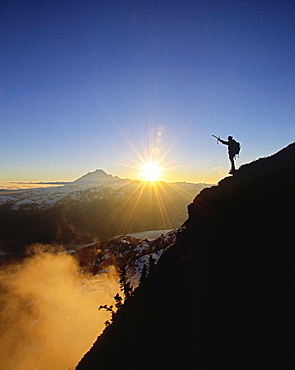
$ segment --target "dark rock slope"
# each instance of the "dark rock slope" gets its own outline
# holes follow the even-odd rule
[[[295,143],[272,156],[242,166],[235,176],[225,178],[216,186],[202,191],[188,207],[189,215],[186,225],[186,233],[178,235],[178,241],[163,254],[154,271],[141,284],[114,317],[113,324],[108,327],[78,365],[77,370],[92,369],[235,369],[295,369],[295,224],[294,220],[295,158]]]

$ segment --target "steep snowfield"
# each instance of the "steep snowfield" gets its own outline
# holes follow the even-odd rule
[[[112,266],[126,270],[128,280],[134,289],[138,285],[145,265],[147,274],[149,272],[150,266],[157,264],[158,260],[167,249],[176,243],[177,237],[178,234],[185,232],[185,226],[170,231],[153,240],[143,239],[139,239],[132,236],[123,236],[112,240],[91,245],[87,248],[80,249],[76,254],[77,259],[79,260],[84,272],[97,274]]]

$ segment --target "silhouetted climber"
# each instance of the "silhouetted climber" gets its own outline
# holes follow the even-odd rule
[[[240,143],[235,140],[234,140],[232,136],[228,136],[228,141],[223,140],[218,137],[214,135],[211,136],[213,136],[220,142],[223,144],[228,146],[228,151],[229,159],[231,164],[231,168],[229,172],[230,174],[234,174],[235,170],[236,172],[234,160],[236,155],[238,155],[240,151]]]

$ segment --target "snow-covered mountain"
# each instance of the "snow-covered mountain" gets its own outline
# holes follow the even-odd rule
[[[205,184],[183,183],[168,183],[162,182],[156,187],[136,180],[122,179],[108,174],[101,170],[96,170],[85,175],[75,181],[61,186],[33,189],[24,191],[0,194],[0,216],[2,220],[1,243],[3,251],[23,251],[26,245],[37,243],[85,244],[101,240],[113,239],[116,235],[127,235],[132,233],[153,230],[170,230],[181,226],[185,219],[187,204],[204,188],[209,186]]]
[[[94,187],[98,184],[103,185],[109,185],[111,184],[116,185],[117,183],[122,181],[119,177],[108,174],[104,171],[102,169],[98,169],[93,172],[89,172],[71,183],[71,185],[88,185],[93,184]]]
[[[140,182],[136,180],[120,179],[119,177],[108,174],[100,169],[98,169],[93,172],[90,172],[74,181],[61,186],[57,186],[53,187],[32,189],[25,191],[9,193],[0,193],[0,206],[4,206],[12,210],[20,210],[47,209],[61,203],[87,203],[97,199],[104,199],[111,196],[117,198],[123,198],[139,186]],[[180,183],[176,185],[184,190],[190,190],[195,191],[207,186],[206,184]]]
[[[124,183],[128,182],[130,180],[122,180],[107,174],[102,170],[97,170],[89,173],[74,181],[61,186],[31,189],[26,191],[0,194],[0,206],[4,205],[8,208],[15,210],[46,209],[51,207],[60,202],[89,202],[95,199],[103,199],[111,195],[115,195],[117,197],[124,197],[124,192],[120,191],[116,192],[122,185]]]

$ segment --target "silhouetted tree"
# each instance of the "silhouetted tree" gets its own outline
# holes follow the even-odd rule
[[[149,275],[154,272],[156,264],[155,263],[156,261],[152,256],[151,254],[149,257]]]
[[[116,301],[115,307],[118,309],[123,306],[122,301],[123,299],[122,298],[119,294],[118,292],[114,297],[115,303]]]
[[[99,310],[104,309],[109,312],[111,312],[111,319],[110,321],[108,320],[104,322],[106,323],[104,323],[106,327],[110,325],[113,321],[114,315],[115,315],[115,311],[113,310],[113,306],[102,305],[98,307]]]
[[[126,268],[121,268],[120,278],[119,283],[120,281],[120,288],[123,293],[124,293],[125,297],[125,299],[129,298],[132,294],[132,289],[130,283],[131,282],[127,282],[127,276],[126,278],[127,271],[126,273]]]
[[[141,274],[140,283],[142,283],[146,280],[147,276],[147,267],[144,263],[143,268]]]

